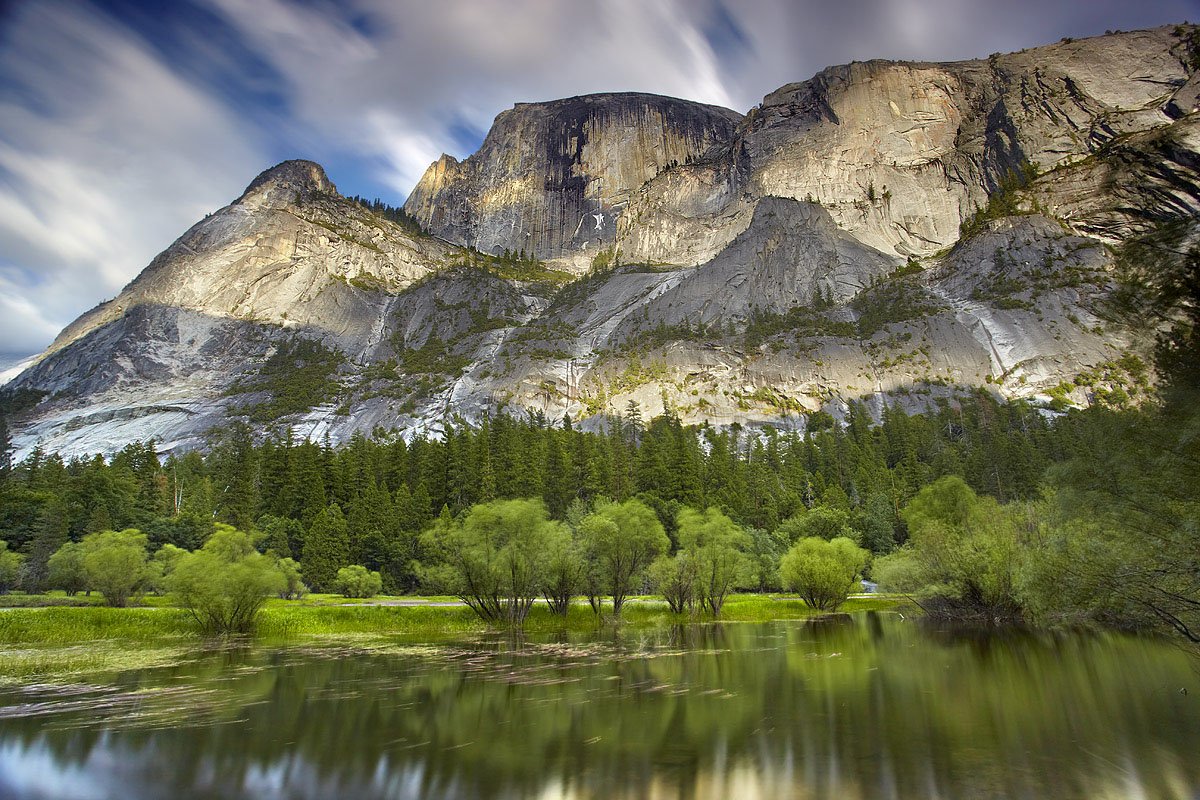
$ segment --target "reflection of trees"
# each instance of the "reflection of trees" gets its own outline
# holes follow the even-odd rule
[[[1189,679],[1187,662],[1144,642],[1115,638],[1028,636],[982,641],[881,619],[845,618],[816,625],[795,623],[698,625],[604,635],[607,639],[559,636],[533,641],[496,636],[457,651],[430,658],[381,653],[311,656],[285,651],[217,655],[171,671],[129,674],[121,689],[186,685],[196,689],[180,703],[175,727],[146,727],[154,722],[115,721],[118,733],[103,732],[83,714],[68,720],[33,718],[3,720],[0,740],[44,747],[60,765],[79,764],[101,751],[127,766],[130,797],[163,795],[166,786],[199,787],[230,797],[275,770],[295,796],[414,794],[425,796],[507,797],[535,794],[549,785],[586,796],[714,796],[753,784],[766,792],[802,796],[955,796],[1022,795],[1087,796],[1105,788],[1101,760],[1080,761],[1082,746],[1100,758],[1140,765],[1147,795],[1169,795],[1171,752],[1193,787],[1200,779],[1200,768],[1178,757],[1196,748],[1200,734],[1176,691],[1160,691]]]

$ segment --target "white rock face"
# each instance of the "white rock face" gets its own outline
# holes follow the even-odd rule
[[[319,165],[288,161],[259,175],[240,198],[187,231],[114,299],[85,314],[5,388],[45,392],[42,402],[10,421],[19,457],[37,444],[69,454],[115,450],[132,440],[154,437],[164,450],[202,446],[206,430],[283,392],[263,372],[300,340],[317,341],[331,357],[319,403],[260,422],[336,441],[385,427],[408,437],[439,434],[447,419],[532,411],[584,421],[635,400],[649,416],[669,407],[693,423],[802,426],[805,412],[823,408],[838,414],[854,398],[917,409],[957,391],[985,388],[1005,398],[1058,396],[1086,404],[1094,391],[1132,379],[1127,353],[1147,354],[1155,332],[1123,329],[1103,312],[1114,281],[1114,245],[1168,224],[1196,230],[1200,213],[1200,112],[1196,111],[1197,84],[1173,29],[1163,27],[952,64],[868,62],[833,68],[773,92],[747,114],[645,95],[600,95],[518,107],[501,114],[479,153],[461,163],[445,156],[431,167],[405,206],[438,236],[415,234],[340,196]],[[548,264],[487,263],[463,246],[539,254]],[[1004,177],[1027,161],[1036,168],[1020,188]],[[582,275],[570,283],[547,266]]]
[[[442,268],[453,249],[428,237],[413,237],[399,227],[340,197],[319,166],[309,162],[287,162],[260,175],[237,201],[199,222],[159,256],[113,300],[98,306],[65,329],[47,351],[52,353],[140,305],[157,305],[194,310],[217,316],[315,331],[350,346],[362,338],[380,312],[383,298]]]

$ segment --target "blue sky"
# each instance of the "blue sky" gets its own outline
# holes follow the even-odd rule
[[[462,158],[477,147],[495,115],[513,104],[601,91],[648,91],[719,104],[744,112],[777,86],[807,78],[826,65],[876,58],[943,60],[977,57],[1117,29],[1133,29],[1200,18],[1198,0],[1129,0],[972,2],[944,0],[587,0],[18,0],[0,1],[0,361],[39,351],[78,314],[113,295],[198,218],[230,202],[261,169],[291,157],[320,161],[343,193],[378,197],[399,205],[427,165],[443,151]]]

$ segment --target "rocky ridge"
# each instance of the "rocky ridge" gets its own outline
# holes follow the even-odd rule
[[[807,413],[821,408],[837,414],[853,399],[914,408],[975,387],[1046,404],[1124,402],[1147,387],[1143,356],[1153,332],[1128,330],[1104,316],[1121,242],[1167,225],[1194,227],[1200,212],[1200,140],[1193,55],[1179,29],[1167,28],[1094,38],[949,65],[871,62],[835,67],[771,93],[747,115],[669,98],[610,94],[518,106],[500,115],[479,152],[460,163],[445,155],[431,166],[405,206],[429,231],[421,235],[339,195],[320,166],[288,161],[257,176],[239,198],[190,229],[117,296],[70,324],[41,358],[8,386],[42,400],[12,417],[19,453],[37,445],[66,452],[110,451],[152,435],[167,449],[198,446],[209,428],[234,417],[337,441],[379,428],[436,435],[445,419],[531,411],[595,424],[633,399],[648,416],[670,409],[689,423],[803,425]]]

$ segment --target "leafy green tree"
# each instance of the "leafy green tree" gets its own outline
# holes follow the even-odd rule
[[[859,575],[868,562],[869,553],[847,538],[838,537],[830,541],[814,537],[799,540],[783,557],[780,568],[782,578],[786,586],[795,591],[814,609],[833,612],[844,602],[856,584]]]
[[[336,590],[346,598],[367,598],[377,596],[382,589],[382,579],[379,572],[371,571],[360,565],[352,565],[338,570],[335,585]]]
[[[305,538],[302,551],[302,561],[305,577],[312,588],[317,591],[327,591],[333,588],[338,570],[349,563],[350,549],[348,526],[340,508],[336,504],[329,506],[316,516]]]
[[[1017,593],[1034,620],[1049,623],[1088,620],[1112,626],[1163,631],[1200,645],[1200,469],[1200,412],[1166,408],[1119,413],[1099,412],[1090,420],[1079,457],[1050,471],[1052,494],[1036,543],[1022,563]],[[1193,407],[1200,408],[1199,391]]]
[[[1001,507],[993,498],[977,496],[960,477],[947,476],[922,489],[901,513],[910,532],[910,547],[924,569],[928,593],[939,599],[938,610],[954,616],[973,616],[985,619],[1018,619],[1023,615],[1016,584],[1021,558],[1021,508],[1017,506]]]
[[[871,577],[878,585],[881,591],[911,594],[923,590],[928,582],[923,565],[910,547],[904,547],[885,555],[876,557],[871,564]]]
[[[243,634],[253,632],[262,607],[267,598],[285,590],[286,582],[274,559],[258,552],[253,536],[223,524],[219,524],[201,549],[181,558],[166,580],[167,589],[176,597],[177,602],[191,614],[203,633],[210,635]]]
[[[567,536],[557,535],[552,538],[545,560],[542,592],[551,612],[561,616],[567,616],[573,598],[579,591],[583,579],[585,564],[574,541],[568,532]]]
[[[1024,570],[1020,588],[1036,619],[1092,619],[1106,624],[1162,630],[1200,645],[1200,443],[1200,253],[1190,225],[1179,222],[1127,243],[1118,253],[1119,284],[1114,307],[1135,329],[1160,330],[1154,359],[1159,381],[1156,402],[1133,412],[1090,411],[1076,429],[1074,457],[1051,471],[1050,520]],[[1122,359],[1122,368],[1145,384],[1146,370],[1132,354]]]
[[[855,538],[859,539],[862,545],[875,554],[889,553],[895,546],[895,511],[891,501],[887,495],[880,492],[870,494],[863,506],[857,524],[861,531],[861,535]]]
[[[779,528],[773,533],[763,528],[754,528],[749,531],[750,543],[747,552],[749,585],[760,592],[776,590],[781,587],[778,570],[779,563],[788,546],[788,542],[779,532]]]
[[[643,572],[657,556],[667,551],[670,543],[659,519],[649,507],[640,501],[631,499],[622,503],[608,502],[597,503],[595,511],[580,523],[580,533],[588,558],[594,562],[600,583],[612,600],[614,614],[619,616],[626,598],[639,584]]]
[[[154,553],[149,565],[151,573],[150,587],[156,591],[164,591],[167,580],[182,558],[188,556],[188,551],[167,542]]]
[[[544,503],[539,499],[496,501],[473,506],[460,521],[445,516],[424,536],[426,548],[437,557],[438,563],[427,568],[426,581],[458,596],[484,620],[499,623],[522,625],[535,599],[544,591],[547,557],[560,545],[556,540],[570,538],[566,526],[549,520]]]
[[[6,593],[15,588],[20,577],[22,564],[25,559],[22,555],[8,550],[8,545],[6,541],[0,540],[0,593]]]
[[[87,576],[84,564],[85,548],[81,542],[66,542],[49,559],[47,565],[47,586],[60,589],[72,596],[88,589]]]
[[[691,553],[682,551],[673,556],[661,555],[651,564],[648,571],[651,582],[660,594],[662,594],[672,612],[677,614],[694,611],[698,591],[699,575],[697,564]]]
[[[821,505],[781,522],[779,530],[786,539],[792,543],[804,538],[815,537],[829,540],[840,537],[855,539],[859,535],[849,526],[850,514],[842,509]]]
[[[303,582],[300,566],[293,558],[283,558],[278,561],[277,566],[284,578],[284,584],[278,595],[283,599],[294,600],[302,598],[309,590]]]
[[[65,498],[59,496],[52,499],[44,505],[37,530],[29,548],[29,556],[24,565],[24,584],[26,591],[40,591],[46,588],[48,573],[48,563],[50,556],[69,540],[69,531],[70,515]]]
[[[718,617],[728,595],[745,575],[748,567],[748,560],[744,552],[752,544],[749,535],[728,517],[713,507],[701,512],[685,507],[678,515],[678,530],[680,549],[689,554],[696,565],[698,598],[702,608]]]
[[[84,550],[83,561],[88,586],[100,592],[109,606],[125,607],[132,596],[145,590],[153,577],[153,571],[148,567],[147,536],[136,529],[127,529],[120,531],[104,531],[90,534],[82,540]]]

